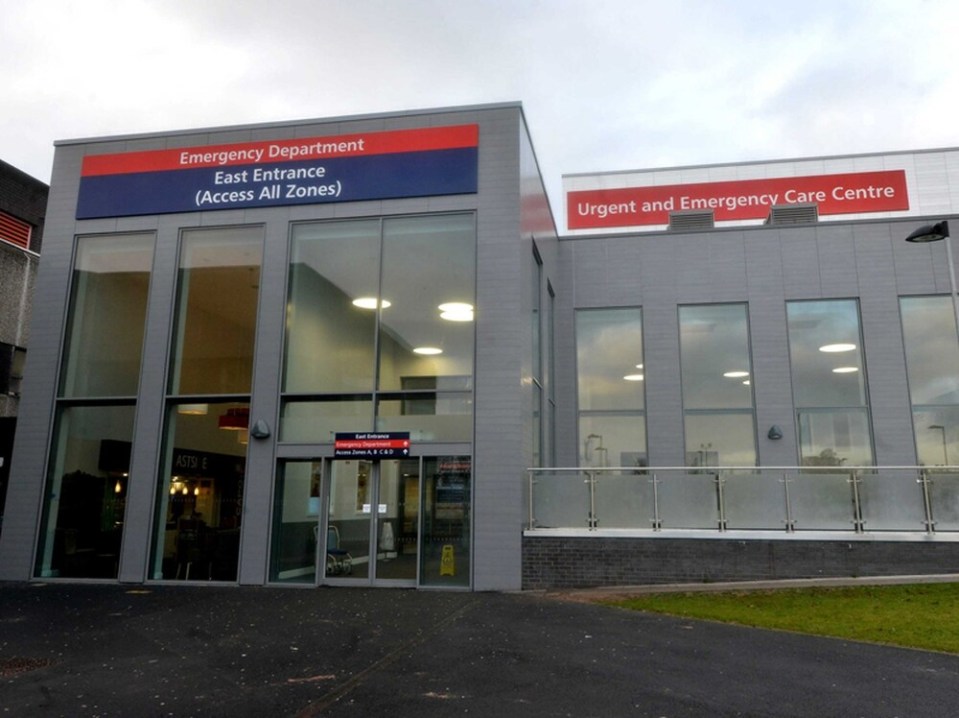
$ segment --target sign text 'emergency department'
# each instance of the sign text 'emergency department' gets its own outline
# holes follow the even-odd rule
[[[76,219],[380,199],[476,193],[478,172],[478,125],[463,125],[307,138],[289,139],[86,156],[83,161]]]

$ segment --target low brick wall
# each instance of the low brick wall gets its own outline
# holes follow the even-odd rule
[[[525,536],[523,540],[523,589],[567,588],[674,583],[690,583],[828,577],[912,575],[959,573],[959,542],[855,540],[694,539],[686,538]]]

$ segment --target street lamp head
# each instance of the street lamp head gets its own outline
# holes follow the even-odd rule
[[[906,237],[906,241],[916,243],[922,243],[939,241],[949,237],[948,222],[944,220],[933,224],[925,225],[918,228]]]

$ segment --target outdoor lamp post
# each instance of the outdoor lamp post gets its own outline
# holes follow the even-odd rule
[[[925,243],[945,240],[945,244],[950,281],[951,295],[954,311],[954,319],[956,324],[957,336],[959,338],[959,297],[957,297],[957,290],[949,230],[947,221],[944,220],[936,223],[919,227],[905,238],[907,242],[918,243]]]
[[[954,312],[954,319],[957,335],[959,339],[959,295],[958,297],[949,230],[948,221],[944,220],[933,224],[921,226],[906,237],[906,241],[916,243],[924,243],[945,240],[946,255],[949,273],[951,296]],[[949,465],[948,448],[946,437],[946,429],[944,425],[930,425],[928,429],[941,431],[945,465]]]

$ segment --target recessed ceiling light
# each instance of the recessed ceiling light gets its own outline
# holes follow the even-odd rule
[[[442,349],[435,347],[424,346],[422,347],[417,347],[413,349],[413,352],[420,355],[437,355],[442,354]]]
[[[858,347],[854,344],[850,343],[832,343],[834,344],[829,344],[819,347],[819,351],[827,353],[837,353],[853,351]]]
[[[742,384],[747,386],[751,385],[751,383],[749,379],[747,379],[743,381]]]
[[[853,373],[858,372],[858,367],[848,366],[841,367],[833,368],[832,372],[841,374],[846,373]]]
[[[749,376],[749,371],[736,370],[734,371],[729,371],[724,373],[723,376],[729,378],[741,378]]]
[[[439,309],[441,313],[441,318],[450,321],[456,321],[467,322],[473,320],[473,306],[467,303],[452,302],[439,305]]]
[[[627,381],[644,381],[644,374],[630,374],[624,376],[623,379]]]
[[[645,366],[641,363],[639,364],[637,364],[636,367],[638,369],[643,369],[644,367]]]
[[[374,297],[361,297],[353,300],[352,304],[360,308],[367,309],[377,309],[377,299]],[[385,309],[391,306],[391,302],[387,300],[382,300],[380,303],[380,307]]]

